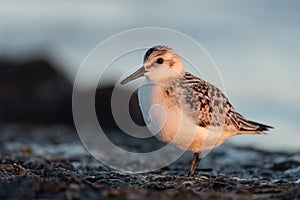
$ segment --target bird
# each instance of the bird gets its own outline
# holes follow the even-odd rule
[[[190,73],[185,71],[182,61],[177,52],[170,47],[165,45],[157,45],[147,50],[144,56],[143,65],[136,71],[120,82],[123,85],[140,77],[145,77],[149,87],[140,87],[138,91],[139,106],[141,108],[144,120],[150,123],[159,131],[158,138],[165,143],[169,143],[176,147],[193,153],[193,157],[188,175],[193,176],[202,158],[202,151],[212,149],[219,146],[233,136],[243,134],[258,134],[265,135],[267,130],[268,131],[274,127],[249,120],[242,115],[238,113],[221,90],[212,84]],[[157,109],[153,109],[149,112],[152,106],[159,105],[161,110]]]

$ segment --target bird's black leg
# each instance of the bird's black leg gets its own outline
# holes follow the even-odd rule
[[[193,158],[189,173],[188,172],[188,176],[193,176],[202,158],[202,153],[200,152],[196,153],[195,152]]]

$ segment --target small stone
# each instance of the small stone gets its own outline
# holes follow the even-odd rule
[[[32,149],[28,146],[24,145],[22,145],[21,144],[20,149],[22,153],[31,154],[32,153]]]
[[[103,193],[105,196],[117,197],[121,195],[121,192],[119,190],[115,189],[110,189],[112,190],[104,190]]]

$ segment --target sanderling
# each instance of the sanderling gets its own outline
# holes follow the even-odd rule
[[[142,76],[146,76],[146,81],[151,84],[151,87],[139,88],[139,99],[141,110],[147,112],[143,112],[144,121],[154,120],[158,125],[160,121],[164,121],[159,134],[159,139],[164,142],[169,143],[179,148],[193,152],[194,156],[192,162],[188,175],[193,175],[201,160],[202,156],[201,151],[211,149],[220,145],[234,135],[243,134],[263,134],[273,127],[248,120],[236,111],[222,91],[215,86],[185,71],[181,60],[178,54],[171,48],[167,46],[154,46],[147,51],[144,58],[142,67],[121,82],[121,84],[125,84],[133,80]],[[146,114],[152,105],[161,105],[165,112],[165,116],[160,112],[151,111],[151,118]]]

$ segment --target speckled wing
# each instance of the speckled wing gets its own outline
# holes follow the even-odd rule
[[[235,111],[234,107],[230,103],[228,99],[222,92],[222,91],[215,86],[191,74],[186,72],[184,77],[181,79],[180,84],[184,88],[184,98],[188,106],[189,112],[196,121],[195,121],[199,126],[204,127],[212,126],[215,127],[222,127],[226,130],[241,133],[262,133],[272,127],[258,123],[248,120],[244,117]]]

